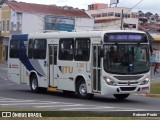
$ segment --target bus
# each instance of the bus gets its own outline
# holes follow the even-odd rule
[[[11,35],[9,44],[8,65],[8,78],[13,81],[19,84],[26,84],[30,86],[32,92],[57,91],[62,91],[65,93],[73,92],[77,94],[80,98],[91,98],[94,94],[98,94],[103,95],[109,94],[113,95],[116,99],[126,99],[130,94],[135,93],[150,93],[150,42],[146,33],[141,31],[117,30],[111,31],[89,31],[67,32],[57,32],[37,33],[29,34]]]

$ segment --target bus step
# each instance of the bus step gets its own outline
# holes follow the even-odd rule
[[[51,87],[49,87],[48,90],[51,91],[57,91],[57,88]]]

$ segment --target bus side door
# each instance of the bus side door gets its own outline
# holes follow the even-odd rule
[[[48,51],[49,55],[49,63],[48,61],[49,65],[49,86],[52,87],[57,87],[57,45],[53,44],[55,45],[49,45],[49,53]]]
[[[93,51],[92,56],[93,57],[92,60],[93,69],[91,70],[93,70],[92,73],[92,77],[93,83],[92,81],[93,88],[93,92],[100,92],[101,90],[101,85],[100,78],[101,74],[100,76],[101,72],[101,68],[100,67],[101,61],[100,60],[101,56],[100,58],[100,52],[101,46],[99,45],[93,45],[92,48],[92,53]]]

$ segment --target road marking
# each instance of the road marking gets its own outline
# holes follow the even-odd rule
[[[18,85],[16,84],[12,84],[11,83],[4,85],[0,85],[0,87],[9,86]]]
[[[50,104],[52,103],[12,103],[10,104],[0,104],[2,106],[8,106],[21,105],[33,105],[46,104]],[[61,102],[51,102],[53,103],[51,104],[56,104]]]
[[[117,107],[105,106],[101,106],[90,104],[92,105],[84,104],[80,104],[64,102],[56,102],[48,101],[34,100],[30,100],[18,99],[8,98],[0,97],[0,106],[6,106],[6,107],[10,106],[14,106],[18,107],[25,106],[33,108],[37,108],[41,109],[42,108],[46,109],[45,108],[61,111],[84,111],[82,110],[89,111],[144,111],[145,109],[126,108]]]
[[[9,98],[0,97],[0,100],[15,100],[17,99]]]
[[[74,104],[66,105],[68,104],[64,105],[56,105],[44,106],[36,106],[36,108],[43,108],[56,107],[74,107],[85,106],[87,105],[79,104]],[[90,106],[92,106],[91,104]]]
[[[3,102],[9,103],[14,102],[33,102],[35,100],[29,100],[17,101],[5,101],[7,100],[4,101],[0,100],[0,103]]]
[[[0,76],[0,78],[4,80],[9,80],[7,78]]]
[[[85,108],[87,107],[75,108],[69,108],[59,109],[62,110],[68,111],[77,110],[88,110],[86,109],[90,110],[89,109],[95,110],[100,109],[107,109],[105,108],[110,109],[112,109],[116,107],[111,107],[107,106],[109,107],[97,106],[99,107]]]

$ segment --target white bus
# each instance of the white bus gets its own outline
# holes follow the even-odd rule
[[[92,31],[70,32],[58,32],[38,33],[26,35],[12,35],[10,39],[8,62],[8,78],[13,81],[19,84],[26,84],[31,87],[31,91],[36,92],[49,90],[53,91],[57,91],[62,90],[65,92],[74,92],[81,98],[89,98],[96,94],[112,94],[118,99],[124,99],[128,97],[132,93],[150,93],[150,53],[149,49],[150,47],[148,37],[144,32],[137,31],[119,30],[115,31]]]

